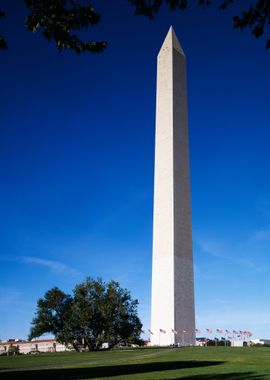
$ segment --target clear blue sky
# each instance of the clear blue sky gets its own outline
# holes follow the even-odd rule
[[[58,53],[53,44],[47,42],[39,35],[32,35],[23,28],[24,9],[17,1],[0,2],[9,17],[0,24],[1,31],[8,39],[10,51],[0,53],[1,82],[0,99],[1,108],[0,125],[0,272],[0,338],[26,338],[38,299],[49,288],[57,286],[68,292],[87,276],[116,279],[140,301],[139,311],[145,329],[149,328],[150,310],[155,104],[156,56],[170,25],[174,26],[187,57],[193,227],[195,273],[196,319],[198,329],[213,328],[249,330],[257,337],[270,338],[270,174],[270,124],[269,120],[270,52],[265,50],[263,39],[256,40],[247,32],[233,31],[231,18],[237,11],[235,6],[226,13],[213,8],[203,11],[195,6],[185,13],[163,11],[155,21],[135,16],[125,1],[109,2],[96,2],[103,15],[101,25],[84,33],[89,38],[109,39],[110,47],[102,54],[77,56],[69,52]]]

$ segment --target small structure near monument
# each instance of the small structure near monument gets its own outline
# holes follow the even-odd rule
[[[73,347],[68,347],[63,344],[58,342],[54,339],[46,339],[42,340],[36,340],[30,341],[18,340],[14,340],[4,341],[0,342],[0,355],[7,354],[7,355],[20,354],[28,354],[33,353],[31,354],[42,352],[57,352],[70,351]]]

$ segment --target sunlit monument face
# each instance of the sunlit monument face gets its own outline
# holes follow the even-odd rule
[[[151,345],[169,345],[175,343],[183,345],[195,345],[194,288],[192,246],[189,154],[187,101],[186,80],[186,68],[185,55],[171,26],[158,55],[157,70],[156,127],[155,158],[154,209],[153,244],[152,291],[151,326]]]

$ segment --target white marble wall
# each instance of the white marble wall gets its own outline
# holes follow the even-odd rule
[[[151,345],[167,345],[174,343],[195,344],[194,299],[192,249],[190,196],[189,160],[188,137],[187,110],[185,59],[183,51],[172,28],[170,28],[158,56],[157,73],[156,128],[155,161],[154,206],[153,246],[152,293],[151,330]],[[172,329],[178,331],[177,335],[172,333]],[[160,329],[165,330],[165,334]]]

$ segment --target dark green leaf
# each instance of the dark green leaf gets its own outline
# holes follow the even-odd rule
[[[8,48],[8,46],[3,36],[0,36],[0,50],[7,50]]]

